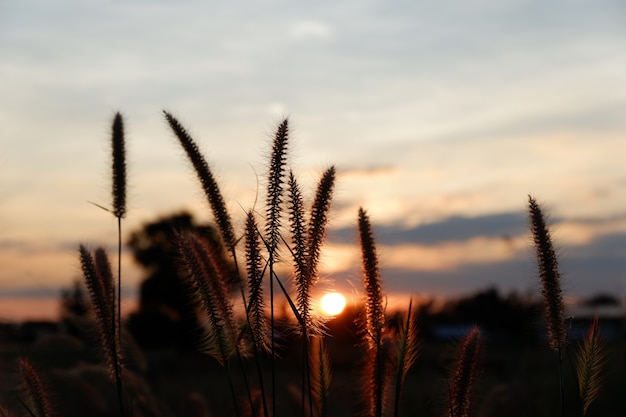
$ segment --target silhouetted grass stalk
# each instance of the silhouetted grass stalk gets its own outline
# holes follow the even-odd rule
[[[268,259],[270,286],[270,318],[271,340],[271,368],[272,402],[272,410],[276,411],[276,379],[275,364],[276,348],[274,295],[274,282],[275,278],[274,269],[274,265],[277,260],[277,250],[280,239],[280,230],[284,180],[286,164],[286,154],[289,132],[287,118],[277,128],[273,142],[268,175],[268,181],[266,207],[266,242],[268,253]]]
[[[471,409],[474,384],[478,373],[483,341],[480,331],[477,327],[474,327],[463,340],[458,348],[456,363],[451,377],[450,386],[450,397],[449,401],[450,413],[450,417],[469,417]]]
[[[303,201],[300,189],[293,172],[290,170],[288,184],[289,196],[288,200],[289,206],[289,216],[293,247],[291,251],[294,260],[295,278],[297,293],[296,301],[300,319],[299,324],[302,340],[302,358],[309,358],[309,330],[311,322],[310,293],[312,282],[307,261],[308,248],[304,225],[305,221],[305,213]],[[310,414],[312,414],[310,367],[309,360],[303,360],[302,365],[301,398],[302,416],[305,417],[306,403],[306,391],[309,393]]]
[[[241,276],[237,259],[237,254],[236,247],[237,241],[231,219],[227,209],[219,187],[212,173],[206,160],[199,150],[198,146],[178,120],[169,113],[164,111],[165,118],[185,152],[194,169],[199,180],[215,219],[222,239],[231,254],[236,271],[236,276],[240,294],[245,311],[248,311],[248,304],[245,293],[245,284]],[[246,388],[251,405],[253,407],[252,393],[248,386],[247,377],[244,372],[243,376],[246,382]],[[239,363],[243,363],[240,352],[238,350]],[[248,328],[252,331],[251,323],[248,320]],[[253,346],[255,342],[254,337],[252,334]],[[256,345],[253,350],[257,352]],[[265,404],[265,397],[263,396],[264,406]]]
[[[597,398],[602,387],[602,372],[606,364],[606,348],[600,337],[599,330],[598,318],[594,317],[588,336],[584,340],[579,346],[576,361],[576,371],[578,382],[580,396],[582,404],[582,415],[586,416],[589,407],[593,401]]]
[[[166,119],[188,157],[199,179],[208,202],[211,208],[220,232],[222,238],[228,249],[233,253],[236,244],[236,240],[233,226],[220,190],[207,162],[194,141],[182,125],[170,113],[163,111]]]
[[[532,196],[528,196],[529,202],[529,211],[531,231],[533,237],[541,283],[548,334],[549,346],[558,353],[558,367],[559,371],[561,414],[565,417],[565,399],[563,375],[563,353],[567,340],[567,334],[565,322],[565,311],[560,282],[560,277],[557,258],[541,207]]]
[[[247,217],[245,229],[245,251],[246,267],[248,276],[249,300],[248,306],[244,306],[246,310],[246,318],[252,340],[253,354],[258,374],[263,411],[265,417],[269,417],[267,402],[265,392],[264,382],[259,355],[259,351],[268,352],[270,348],[267,336],[269,332],[268,324],[266,318],[262,284],[263,284],[264,267],[261,252],[260,238],[256,221],[253,212],[249,211]]]
[[[239,407],[230,366],[230,361],[238,352],[238,340],[233,312],[228,291],[227,279],[216,254],[212,247],[205,241],[193,233],[176,235],[181,260],[187,272],[188,284],[197,302],[207,315],[210,324],[205,339],[204,350],[216,359],[225,369],[228,376],[230,390],[232,395],[235,412],[239,417]]]
[[[375,244],[369,218],[364,210],[360,207],[358,215],[358,227],[362,261],[363,280],[365,291],[365,340],[368,351],[372,358],[367,364],[374,369],[366,369],[365,379],[366,399],[368,402],[368,415],[381,417],[383,413],[383,394],[385,390],[383,378],[383,369],[382,334],[385,322],[382,289]]]
[[[116,318],[115,286],[109,260],[104,249],[100,248],[96,249],[93,257],[84,245],[80,245],[79,250],[81,266],[86,285],[90,295],[96,327],[96,333],[99,339],[105,361],[115,381],[116,385],[121,415],[125,415],[125,409],[123,397],[121,351],[120,339],[117,333]]]
[[[36,417],[52,417],[56,415],[51,392],[47,384],[44,380],[36,366],[27,358],[22,357],[18,361],[19,372],[23,386],[30,400],[30,407],[24,403],[23,404],[27,411],[32,415],[34,415],[30,408],[34,408],[37,412]]]
[[[119,112],[115,115],[112,127],[112,184],[113,214],[117,218],[118,238],[117,292],[117,297],[116,310],[117,320],[113,320],[112,324],[118,344],[121,344],[122,325],[121,312],[122,297],[121,268],[122,244],[122,219],[126,213],[126,156],[123,118]],[[123,399],[123,391],[121,377],[116,377],[121,416],[125,415]]]

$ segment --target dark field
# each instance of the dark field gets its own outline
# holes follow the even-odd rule
[[[17,356],[29,356],[38,367],[51,394],[54,406],[60,416],[119,416],[115,386],[106,369],[101,363],[97,347],[87,338],[58,333],[46,336],[34,342],[25,341],[19,345],[6,339],[2,345],[2,401],[8,409],[18,410],[17,415],[28,415],[20,403],[23,393],[17,373]],[[133,392],[134,416],[236,416],[225,369],[213,358],[196,352],[171,349],[150,349],[136,355],[135,365],[125,375],[126,382]],[[472,411],[475,416],[559,416],[559,384],[556,353],[548,348],[543,340],[522,334],[512,340],[494,334],[486,337]],[[434,338],[427,329],[422,329],[420,354],[407,376],[400,400],[399,416],[448,416],[448,382],[459,340]],[[328,416],[358,416],[362,408],[361,371],[365,360],[350,318],[341,316],[329,323],[328,347],[332,364],[332,379],[328,402]],[[600,395],[589,409],[587,416],[626,416],[626,398],[623,393],[626,382],[626,339],[614,337],[607,345],[608,356]],[[302,358],[301,343],[294,342],[287,348],[282,349],[276,363],[276,416],[301,415]],[[254,360],[243,360],[243,370],[235,360],[231,366],[240,415],[251,415],[244,378],[256,393],[259,385]],[[573,370],[577,340],[569,343],[564,359],[565,375],[566,416],[579,416],[580,402]],[[269,390],[271,362],[266,357],[262,362],[265,387]]]

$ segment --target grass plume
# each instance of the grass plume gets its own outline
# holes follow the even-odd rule
[[[218,185],[204,157],[195,142],[178,120],[168,112],[164,111],[165,117],[169,125],[179,141],[193,166],[208,201],[224,242],[231,252],[234,252],[236,241],[235,234],[231,219]]]
[[[308,230],[308,273],[313,281],[316,279],[319,260],[322,245],[326,232],[326,228],[328,221],[328,215],[334,187],[336,175],[335,167],[331,166],[323,174],[318,184],[315,197],[313,202]]]
[[[380,344],[383,329],[385,321],[381,278],[378,265],[378,259],[372,230],[369,218],[364,209],[360,208],[358,216],[358,223],[359,237],[362,259],[362,269],[366,300],[365,301],[366,338],[369,344],[375,346]]]
[[[112,293],[110,303],[113,309],[111,324],[113,331],[113,340],[116,348],[115,369],[115,374],[122,417],[125,415],[122,399],[122,385],[119,365],[119,349],[116,347],[121,345],[122,323],[121,315],[122,281],[121,264],[122,242],[122,219],[126,214],[126,192],[127,188],[126,169],[126,156],[123,118],[118,111],[114,117],[112,128],[112,184],[113,214],[117,218],[118,230],[118,252],[117,275],[117,303],[113,299]],[[96,266],[100,265],[102,269],[97,272],[104,274],[110,273],[111,269],[105,252],[101,250],[96,251]]]
[[[553,246],[551,237],[543,215],[542,209],[533,197],[529,195],[529,209],[531,232],[533,237],[541,282],[550,347],[558,352],[565,344],[567,339],[565,320],[564,305],[561,288],[557,257]]]
[[[470,414],[472,403],[473,390],[478,373],[483,341],[481,333],[478,327],[474,327],[462,341],[457,352],[457,357],[455,366],[450,379],[450,396],[449,401],[450,413],[450,417],[468,417]]]
[[[79,251],[82,271],[90,297],[98,335],[104,356],[112,376],[119,378],[121,362],[121,355],[118,341],[115,334],[115,310],[114,295],[115,291],[110,264],[103,248],[97,248],[93,256],[84,245],[80,245]]]
[[[93,256],[84,245],[80,245],[79,250],[82,271],[90,297],[96,326],[96,331],[105,361],[111,375],[115,379],[121,415],[125,415],[122,379],[122,356],[119,331],[121,328],[116,320],[120,316],[116,313],[115,288],[111,266],[104,248],[97,248]]]
[[[542,289],[549,344],[552,349],[558,353],[558,369],[560,385],[561,413],[565,417],[565,397],[563,369],[563,351],[567,341],[567,334],[565,320],[565,311],[560,281],[560,275],[556,253],[553,247],[551,236],[545,221],[542,209],[534,198],[529,195],[529,212],[531,233],[533,237]]]
[[[122,116],[119,112],[115,114],[112,126],[112,181],[113,213],[116,218],[123,218],[126,214],[126,159],[124,125]]]
[[[358,227],[362,261],[362,270],[365,293],[365,323],[364,336],[369,358],[364,369],[364,386],[366,406],[366,413],[371,416],[379,417],[383,416],[383,404],[386,388],[384,382],[384,358],[382,346],[382,336],[385,320],[381,279],[373,234],[369,218],[364,209],[360,208],[358,214]]]
[[[305,213],[302,195],[298,184],[293,172],[289,172],[289,217],[293,248],[292,253],[294,261],[294,270],[296,290],[297,292],[296,300],[302,332],[305,339],[308,334],[308,330],[311,326],[311,309],[310,292],[312,283],[308,265],[308,251],[309,247],[305,227]]]
[[[266,213],[266,239],[271,258],[275,255],[275,251],[280,240],[280,224],[282,209],[282,204],[285,172],[286,168],[286,154],[289,135],[288,120],[286,119],[279,124],[274,137],[268,175],[268,179]]]
[[[205,351],[224,365],[235,355],[237,347],[237,334],[227,280],[216,254],[205,240],[193,232],[179,233],[176,237],[181,263],[185,271],[191,293],[197,303],[204,311],[210,324],[205,345]]]
[[[602,372],[606,363],[606,351],[605,346],[600,337],[599,331],[598,318],[595,317],[590,328],[588,336],[580,345],[578,349],[576,364],[576,372],[578,380],[579,391],[582,403],[582,415],[585,416],[591,403],[597,398],[602,387]]]
[[[288,124],[288,120],[286,119],[278,125],[273,142],[268,175],[268,180],[266,202],[266,229],[265,244],[267,245],[270,288],[270,296],[271,362],[272,409],[276,409],[276,377],[275,366],[276,346],[274,292],[274,280],[276,279],[274,271],[274,264],[277,260],[277,249],[280,238],[280,230],[284,181],[286,165],[286,155],[289,133]]]
[[[268,336],[270,331],[266,316],[263,288],[264,265],[261,250],[261,240],[258,231],[258,227],[253,212],[249,211],[247,215],[245,235],[246,265],[248,280],[249,293],[248,318],[250,325],[253,342],[258,349],[265,352],[270,351],[270,342]]]
[[[36,366],[27,358],[22,357],[18,361],[19,372],[23,386],[30,400],[28,405],[36,411],[36,417],[52,417],[57,415],[53,406],[53,401],[52,394],[48,385],[43,378]],[[33,413],[29,408],[28,410],[32,415]]]

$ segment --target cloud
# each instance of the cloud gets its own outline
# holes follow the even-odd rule
[[[472,217],[454,216],[438,222],[422,224],[414,227],[409,227],[399,224],[395,224],[379,226],[374,225],[374,230],[377,241],[381,244],[386,245],[414,244],[433,245],[449,242],[465,241],[477,238],[500,238],[508,236],[517,236],[525,232],[528,228],[526,214],[521,213],[506,213]],[[331,233],[330,238],[339,242],[346,242],[352,240],[355,232],[353,228],[342,228]]]
[[[322,40],[326,41],[333,38],[333,31],[330,25],[319,21],[309,20],[304,20],[292,24],[289,29],[289,33],[291,37],[297,40]]]
[[[343,177],[357,177],[385,175],[392,174],[397,168],[392,165],[387,165],[369,164],[371,165],[360,166],[347,166],[341,167],[339,174]]]
[[[396,225],[374,227],[383,279],[386,287],[395,292],[430,292],[456,294],[491,286],[506,290],[526,291],[537,287],[535,256],[524,213],[504,213],[473,218],[453,217],[443,221],[407,228]],[[626,216],[607,219],[550,219],[550,225],[559,256],[565,288],[577,296],[604,291],[620,294],[624,291],[622,282],[626,269],[626,263],[623,259],[623,249],[626,245]],[[323,262],[323,273],[346,279],[360,275],[359,256],[356,229],[343,228],[329,233],[330,242],[327,248],[329,262]]]

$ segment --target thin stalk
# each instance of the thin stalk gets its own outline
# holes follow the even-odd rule
[[[116,312],[117,320],[113,320],[114,332],[117,344],[121,345],[122,324],[121,317],[121,310],[122,298],[121,291],[122,287],[121,282],[121,266],[122,244],[122,218],[117,216],[118,224],[118,254],[117,293],[117,302],[115,306],[117,310]],[[119,368],[119,364],[116,363],[116,385],[119,402],[121,416],[125,417],[125,410],[123,394],[123,384],[121,376],[121,371]]]
[[[566,416],[565,409],[565,401],[564,382],[564,378],[563,373],[564,375],[563,362],[563,356],[562,352],[563,348],[559,346],[558,351],[558,361],[559,383],[560,398],[561,416],[564,417]]]
[[[272,399],[273,411],[275,414],[276,406],[276,378],[275,365],[276,347],[274,297],[274,265],[276,261],[277,249],[280,238],[281,211],[286,160],[286,153],[288,141],[288,121],[285,119],[278,127],[274,138],[269,168],[268,177],[266,220],[266,232],[268,248],[268,256],[270,279],[270,316],[271,338],[271,364],[272,386]]]
[[[456,363],[449,381],[449,387],[450,417],[469,417],[472,404],[474,387],[478,374],[483,342],[480,330],[475,326],[465,337],[458,348],[457,353]]]
[[[261,234],[259,232],[253,212],[249,211],[247,215],[245,230],[245,255],[248,280],[248,289],[250,292],[250,302],[246,305],[244,301],[247,324],[252,342],[253,353],[259,380],[264,417],[269,417],[263,374],[260,361],[259,350],[267,351],[266,328],[267,324],[266,319],[263,298],[262,283],[266,265],[263,265],[260,247]],[[254,319],[250,318],[252,313]]]
[[[368,401],[374,401],[374,404],[369,403],[367,412],[377,417],[381,417],[383,413],[383,367],[382,334],[385,323],[382,288],[375,242],[369,218],[364,209],[359,207],[358,220],[359,240],[361,249],[363,280],[366,298],[365,327],[365,341],[368,351],[375,356],[372,362],[374,367],[373,374],[366,375],[366,388],[372,396]]]
[[[417,357],[420,347],[418,343],[418,332],[414,318],[413,305],[412,297],[409,304],[406,322],[400,332],[398,338],[397,361],[397,370],[395,388],[395,402],[394,417],[398,417],[399,413],[399,405],[402,388],[407,374],[414,363]]]
[[[276,385],[275,362],[276,343],[275,338],[275,324],[274,301],[274,281],[273,264],[272,255],[270,255],[269,265],[270,277],[270,345],[271,349],[270,353],[271,371],[272,402],[272,409],[275,416],[276,404]]]
[[[117,219],[118,231],[118,263],[117,286],[117,302],[113,307],[113,318],[112,322],[113,332],[113,336],[117,345],[121,345],[121,264],[122,242],[122,219],[125,215],[127,210],[126,205],[126,195],[127,183],[125,139],[124,132],[124,125],[122,116],[118,111],[114,118],[112,126],[112,138],[111,142],[112,146],[112,200],[113,208],[112,212]],[[116,382],[121,416],[125,417],[122,382],[118,363],[116,363]]]
[[[560,276],[557,257],[552,242],[551,236],[545,220],[541,207],[532,196],[528,196],[529,200],[529,212],[531,233],[534,241],[539,272],[542,285],[542,293],[544,301],[544,307],[548,333],[549,346],[558,354],[559,369],[561,416],[565,417],[565,399],[563,377],[562,351],[567,343],[567,332],[565,322],[565,311],[563,297],[560,282]]]

